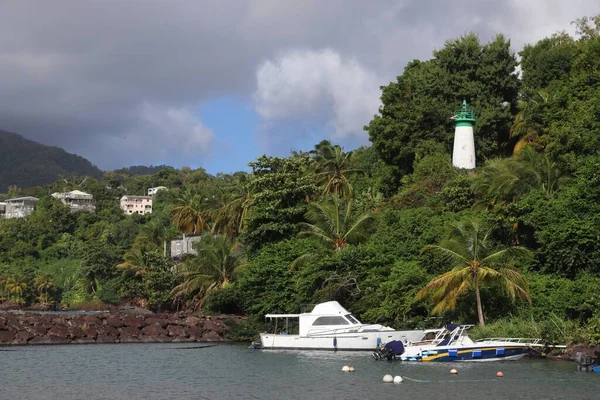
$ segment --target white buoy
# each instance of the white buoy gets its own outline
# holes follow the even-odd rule
[[[455,369],[451,369],[450,373],[453,374],[458,374],[458,371]]]
[[[403,379],[401,376],[395,376],[393,379],[393,383],[398,384],[398,383],[402,383]]]
[[[394,379],[392,375],[390,374],[386,374],[383,378],[383,382],[386,383],[392,383]]]
[[[348,366],[343,366],[342,371],[343,372],[350,372],[350,367]]]

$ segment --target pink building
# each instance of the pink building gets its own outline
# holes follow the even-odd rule
[[[152,196],[140,196],[126,195],[120,198],[120,208],[127,214],[146,214],[152,212]]]

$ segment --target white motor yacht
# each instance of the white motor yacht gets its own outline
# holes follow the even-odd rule
[[[363,324],[336,301],[330,301],[316,305],[311,312],[298,314],[267,314],[265,318],[275,322],[275,328],[272,333],[260,333],[260,341],[253,343],[252,347],[264,349],[299,349],[322,350],[375,350],[380,344],[394,340],[406,342],[419,340],[423,336],[424,330],[412,330],[398,331],[386,326],[375,324]],[[289,326],[294,330],[293,335]]]

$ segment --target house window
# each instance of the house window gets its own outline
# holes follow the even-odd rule
[[[176,252],[178,255],[181,254],[181,243],[177,242],[179,243],[176,243]]]

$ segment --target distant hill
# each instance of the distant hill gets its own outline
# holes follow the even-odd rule
[[[69,153],[58,147],[44,145],[24,138],[20,135],[0,130],[0,193],[7,193],[9,185],[15,185],[20,188],[24,188],[52,183],[62,175],[75,173],[79,175],[93,177],[98,179],[102,177],[103,172],[83,157]]]
[[[137,165],[113,171],[116,173],[132,175],[153,175],[162,170],[170,167],[166,165],[161,165],[155,166],[151,165],[149,166]]]

